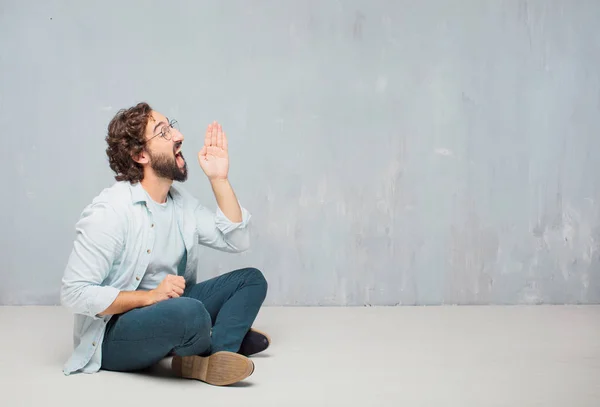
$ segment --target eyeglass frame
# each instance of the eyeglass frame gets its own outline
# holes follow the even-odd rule
[[[148,139],[147,139],[145,143],[149,143],[148,142],[156,137],[160,136],[165,140],[170,141],[172,137],[168,138],[166,134],[165,133],[165,128],[169,130],[168,131],[167,134],[171,135],[171,129],[175,128],[175,129],[179,131],[178,125],[178,121],[174,119],[170,121],[167,117],[168,123],[162,126],[161,129],[160,133],[157,134]]]

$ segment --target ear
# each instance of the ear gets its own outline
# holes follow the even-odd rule
[[[142,150],[139,154],[135,155],[136,154],[132,155],[132,159],[136,162],[140,164],[145,164],[149,163],[149,156],[145,150]]]

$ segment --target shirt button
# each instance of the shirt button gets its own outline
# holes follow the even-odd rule
[[[154,222],[152,225],[151,223],[151,228],[155,227],[154,226]]]
[[[138,276],[136,276],[136,280],[138,280],[139,282],[140,278],[139,276]]]
[[[151,253],[151,250],[149,249],[148,248],[147,253]]]
[[[96,342],[92,342],[92,346],[96,347],[94,346],[96,346]]]

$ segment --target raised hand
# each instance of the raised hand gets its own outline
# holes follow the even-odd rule
[[[226,136],[222,129],[221,125],[215,121],[207,127],[204,146],[198,154],[199,163],[208,178],[212,181],[222,179],[227,179],[229,166],[229,160],[227,142]]]

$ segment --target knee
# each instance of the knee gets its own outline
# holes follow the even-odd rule
[[[181,300],[185,300],[181,310],[181,316],[182,320],[187,321],[186,328],[186,336],[192,336],[198,333],[202,333],[209,332],[212,325],[210,316],[203,303],[195,299],[189,298],[180,298]]]
[[[165,303],[170,303],[164,319],[168,325],[174,324],[172,329],[180,334],[184,341],[198,334],[209,333],[212,325],[210,316],[203,303],[193,298],[181,297],[165,301]]]
[[[259,292],[261,293],[261,297],[263,301],[266,296],[268,289],[268,284],[266,278],[260,270],[256,268],[247,268],[248,278],[248,282],[253,285],[258,287]]]

